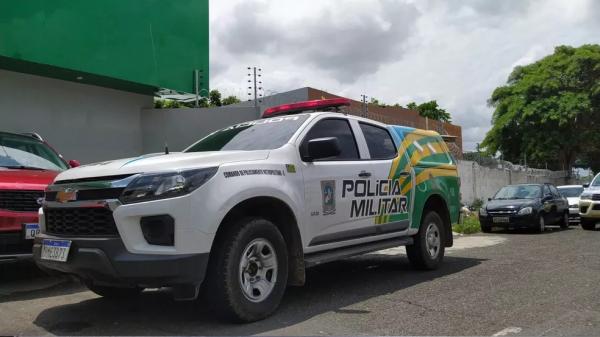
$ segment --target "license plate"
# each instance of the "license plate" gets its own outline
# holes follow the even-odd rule
[[[25,223],[24,225],[23,223],[24,229],[24,239],[29,240],[33,240],[37,234],[38,235],[40,232],[40,227],[38,223]]]
[[[71,245],[71,241],[67,240],[55,240],[43,239],[42,244],[41,259],[45,260],[49,260],[62,262],[66,262]]]
[[[493,220],[494,223],[509,223],[509,217],[494,217]]]

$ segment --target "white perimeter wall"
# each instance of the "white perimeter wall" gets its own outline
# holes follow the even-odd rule
[[[76,159],[86,163],[139,155],[142,151],[141,109],[153,105],[153,97],[89,85],[8,71],[0,70],[0,131],[17,132],[37,132],[68,159]]]

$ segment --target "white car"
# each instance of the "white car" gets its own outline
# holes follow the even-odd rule
[[[452,245],[451,224],[457,222],[459,211],[459,183],[455,164],[442,138],[435,132],[385,124],[336,112],[302,112],[306,110],[330,109],[349,104],[346,100],[334,99],[299,103],[268,109],[263,119],[238,124],[213,132],[180,153],[163,153],[86,165],[61,173],[47,190],[44,203],[39,213],[41,234],[35,238],[34,257],[40,267],[78,276],[94,293],[110,297],[134,296],[146,287],[172,287],[175,299],[195,299],[202,285],[219,313],[239,321],[252,321],[264,318],[276,310],[287,286],[305,284],[305,268],[345,257],[406,244],[409,261],[419,269],[433,269],[439,267],[444,255],[444,248]]]
[[[581,185],[563,185],[557,187],[561,195],[568,199],[569,207],[569,221],[573,223],[580,223],[579,206],[580,195],[584,192],[584,187]]]

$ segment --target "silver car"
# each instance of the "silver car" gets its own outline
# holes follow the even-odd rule
[[[579,204],[579,200],[584,188],[582,185],[564,185],[557,187],[559,191],[563,196],[567,198],[569,205],[569,217],[570,223],[580,223]]]

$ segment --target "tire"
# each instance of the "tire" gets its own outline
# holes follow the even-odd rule
[[[563,217],[560,223],[560,227],[563,229],[568,229],[569,227],[569,213],[567,212],[566,211],[563,215]]]
[[[105,298],[112,299],[128,299],[133,298],[139,296],[143,289],[138,287],[128,288],[121,287],[101,286],[85,282],[86,287],[96,294]]]
[[[445,249],[445,240],[446,236],[445,230],[441,216],[436,211],[428,211],[424,216],[421,223],[419,231],[413,238],[415,243],[406,247],[407,255],[410,262],[413,267],[420,270],[433,270],[438,268],[443,260]]]
[[[595,226],[596,222],[592,220],[581,218],[580,223],[582,229],[587,230],[595,230]]]
[[[286,289],[288,274],[288,262],[286,242],[280,232],[272,222],[262,218],[247,217],[242,219],[229,228],[213,250],[215,255],[210,261],[207,288],[209,298],[214,305],[218,315],[226,319],[241,322],[251,322],[263,319],[271,315],[278,307]],[[265,263],[269,264],[272,268],[264,268]]]
[[[545,218],[543,213],[540,213],[540,214],[538,217],[536,228],[535,228],[537,232],[542,233],[545,231]]]
[[[492,230],[491,226],[487,226],[481,225],[481,231],[484,233],[491,233],[492,231]]]

